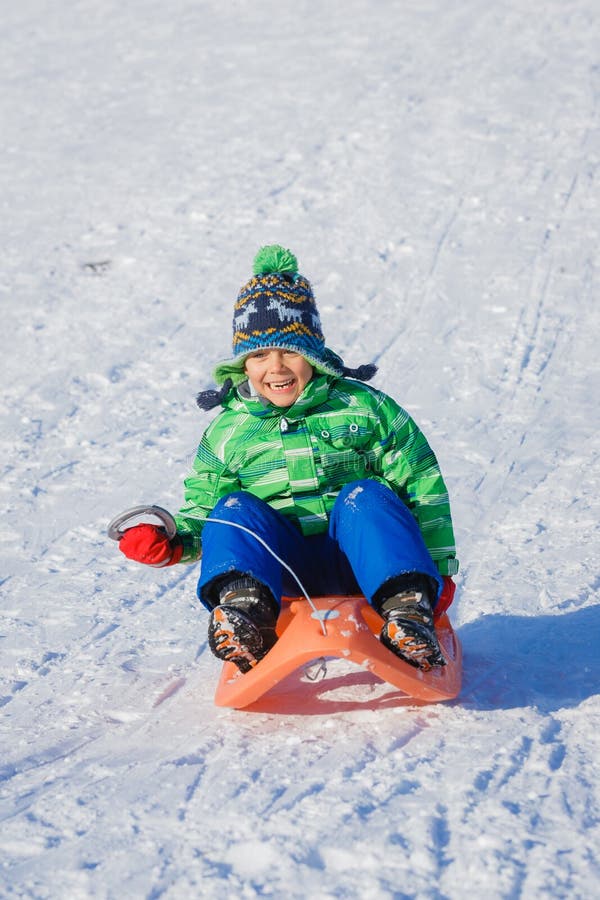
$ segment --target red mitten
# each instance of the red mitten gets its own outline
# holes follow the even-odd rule
[[[453,601],[456,588],[456,585],[450,576],[443,576],[443,587],[439,598],[435,607],[434,616],[438,617],[449,608]]]
[[[164,567],[174,565],[180,561],[183,551],[181,543],[175,539],[171,542],[162,529],[155,525],[145,523],[133,527],[126,530],[119,542],[119,548],[126,557],[141,563],[155,567]]]

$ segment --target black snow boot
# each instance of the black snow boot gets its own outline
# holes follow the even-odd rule
[[[219,594],[219,605],[215,607],[211,613],[208,632],[209,646],[214,655],[225,661],[232,661],[243,673],[247,672],[259,662],[274,645],[277,639],[275,628],[279,609],[269,590],[248,576],[234,578],[222,587]]]
[[[427,671],[432,668],[446,665],[433,624],[433,613],[427,584],[425,579],[417,577],[418,587],[404,587],[378,604],[378,609],[385,622],[380,635],[381,642],[400,658],[414,667]]]

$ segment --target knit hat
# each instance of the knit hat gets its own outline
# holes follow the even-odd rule
[[[261,247],[254,260],[253,277],[241,289],[234,307],[233,322],[233,357],[219,363],[214,370],[214,377],[221,390],[201,392],[197,398],[198,406],[208,410],[221,402],[233,385],[239,384],[247,378],[244,367],[246,357],[256,350],[266,348],[291,350],[300,354],[320,373],[340,377],[347,376],[367,381],[374,376],[377,367],[370,364],[354,369],[347,368],[339,356],[326,347],[320,320],[311,286],[308,280],[298,273],[298,264],[295,255],[277,244]]]

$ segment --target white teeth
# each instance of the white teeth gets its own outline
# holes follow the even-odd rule
[[[270,383],[271,390],[272,389],[282,389],[290,386],[293,384],[293,380],[289,380],[284,382],[278,383]]]

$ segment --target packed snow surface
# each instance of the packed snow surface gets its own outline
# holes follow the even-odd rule
[[[600,752],[598,554],[600,477],[598,431],[599,364],[598,251],[600,244],[600,8],[596,0],[294,0],[169,0],[66,0],[58,4],[21,0],[3,7],[0,36],[1,124],[2,506],[0,896],[14,898],[460,898],[597,898],[600,892],[599,833]],[[305,701],[260,712],[236,712],[212,704],[220,667],[206,647],[206,613],[195,603],[196,566],[153,571],[125,560],[105,534],[110,517],[133,504],[155,502],[177,511],[185,475],[209,416],[195,407],[195,392],[210,387],[212,365],[229,352],[232,303],[259,246],[274,241],[291,248],[314,286],[328,342],[351,366],[374,360],[380,368],[374,382],[412,412],[437,452],[451,492],[462,569],[452,619],[464,649],[464,688],[453,703],[419,707],[365,678],[307,683]]]

